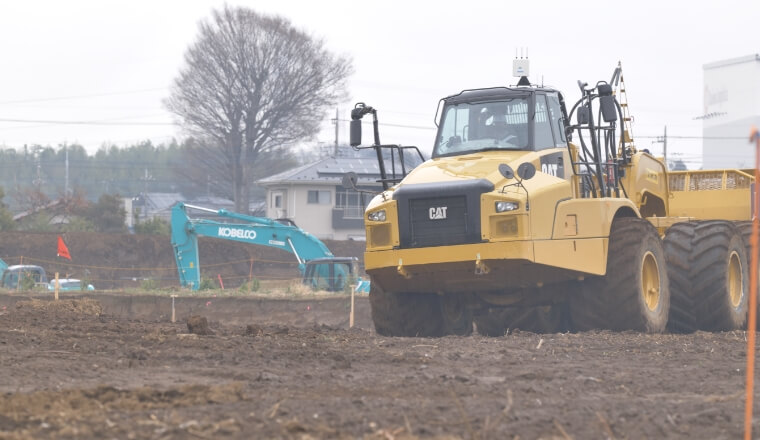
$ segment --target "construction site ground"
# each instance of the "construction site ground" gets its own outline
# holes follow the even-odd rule
[[[738,438],[743,432],[746,355],[746,333],[742,331],[682,335],[599,332],[544,334],[515,331],[501,337],[388,338],[373,332],[367,296],[356,298],[356,327],[349,328],[350,301],[346,295],[308,294],[274,296],[270,293],[223,295],[219,292],[192,296],[181,290],[174,291],[176,323],[171,322],[172,299],[169,292],[134,294],[118,290],[63,294],[57,303],[45,292],[0,292],[0,438],[93,438],[218,439],[222,438],[368,439],[463,438],[467,439]],[[145,264],[165,264],[145,258]]]
[[[541,335],[517,331],[502,337],[387,338],[373,333],[367,297],[357,297],[355,329],[348,329],[349,299],[344,296],[289,299],[194,297],[176,299],[177,323],[171,323],[171,298],[113,294],[66,295],[56,303],[46,295],[0,294],[0,438],[154,438],[159,439],[216,438],[369,438],[373,439],[436,438],[498,439],[509,438],[736,438],[742,435],[746,344],[744,332],[649,335],[645,334],[600,332]],[[211,334],[189,333],[187,321],[192,316],[205,316]]]

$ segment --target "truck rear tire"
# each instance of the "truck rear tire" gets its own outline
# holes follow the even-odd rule
[[[746,325],[748,308],[749,268],[746,244],[742,227],[729,221],[713,220],[708,221],[680,223],[673,225],[667,232],[665,243],[671,291],[671,309],[668,327],[673,332],[687,333],[699,330],[718,331],[739,329]]]
[[[657,333],[665,331],[670,303],[669,285],[663,246],[656,229],[645,219],[624,217],[614,220],[610,231],[606,275],[587,278],[581,285],[580,290],[570,301],[570,310],[574,328],[580,331],[593,329],[632,330],[651,333]]]
[[[752,260],[757,258],[752,257],[751,235],[752,233],[752,221],[740,221],[735,223],[736,226],[744,240],[748,264],[749,264],[747,272],[749,277],[751,275]],[[757,316],[760,317],[760,280],[758,280],[757,291],[757,299],[756,303],[757,307]],[[753,264],[758,265],[758,272],[760,275],[760,261]]]
[[[694,291],[692,287],[691,269],[692,265],[691,261],[692,245],[696,224],[692,222],[676,223],[668,229],[663,243],[666,257],[671,299],[669,315],[667,327],[669,331],[677,333],[692,333],[698,329],[695,304]]]
[[[700,329],[712,331],[722,331],[740,329],[746,324],[748,308],[749,277],[745,243],[740,231],[729,221],[708,221],[696,223],[692,247],[691,270],[691,278],[693,285],[697,323]]]
[[[371,307],[371,313],[376,332],[381,335],[386,336],[427,337],[436,337],[444,335],[443,320],[439,295],[431,293],[402,293],[386,292],[380,287],[378,282],[373,279],[371,283],[369,298]]]

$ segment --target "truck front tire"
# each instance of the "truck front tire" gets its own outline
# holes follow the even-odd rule
[[[606,275],[588,278],[582,282],[579,291],[570,301],[570,308],[574,329],[581,331],[594,329],[631,330],[650,333],[659,333],[664,331],[667,323],[670,300],[668,277],[663,246],[656,229],[645,219],[624,217],[615,219],[611,227],[608,250]]]

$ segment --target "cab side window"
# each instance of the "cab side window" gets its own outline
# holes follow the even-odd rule
[[[536,94],[536,104],[534,116],[535,135],[534,137],[536,150],[540,150],[555,147],[554,135],[552,131],[549,112],[545,95],[540,95]]]
[[[554,138],[556,143],[556,147],[567,147],[567,141],[565,133],[565,129],[563,116],[561,110],[559,98],[555,92],[547,95],[549,114],[552,129],[554,133]]]

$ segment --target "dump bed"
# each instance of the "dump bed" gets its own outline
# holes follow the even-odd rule
[[[674,217],[688,217],[698,220],[716,219],[733,220],[751,220],[751,192],[754,187],[754,177],[751,170],[721,169],[716,170],[684,171],[668,172],[670,194],[669,203],[669,216]]]

